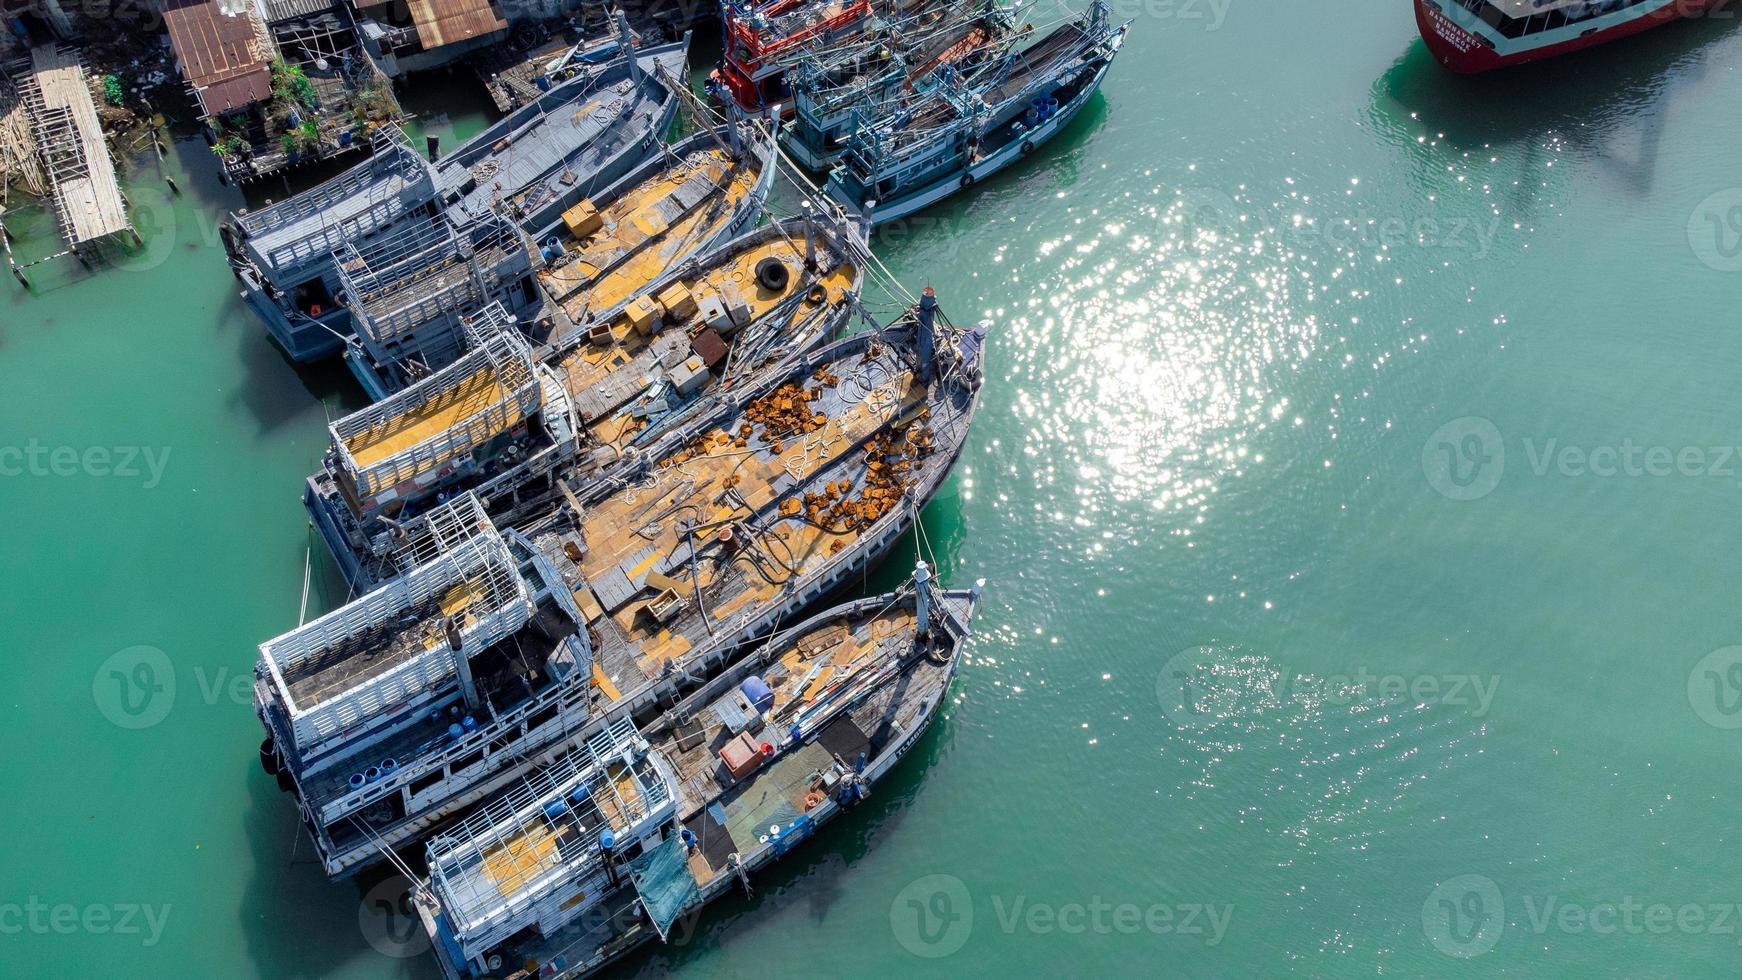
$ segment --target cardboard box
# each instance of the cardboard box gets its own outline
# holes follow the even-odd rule
[[[625,309],[625,316],[630,326],[638,333],[645,335],[653,333],[661,323],[663,310],[653,298],[643,295],[629,302]]]
[[[688,287],[683,282],[676,282],[669,286],[658,294],[656,299],[674,319],[686,319],[695,315],[698,307]]]
[[[583,200],[564,212],[562,218],[571,235],[578,239],[590,236],[602,226],[602,218],[596,206],[589,200]]]

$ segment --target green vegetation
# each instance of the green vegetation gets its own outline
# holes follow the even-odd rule
[[[314,109],[318,103],[318,97],[313,85],[301,67],[288,64],[281,59],[275,59],[270,66],[273,101],[288,107],[300,106],[305,109]]]
[[[124,103],[125,93],[120,79],[115,74],[105,74],[101,80],[104,99],[111,106],[120,106]]]
[[[227,135],[221,135],[213,145],[213,152],[222,158],[228,160],[240,158],[250,148],[247,142],[241,135],[232,133]]]

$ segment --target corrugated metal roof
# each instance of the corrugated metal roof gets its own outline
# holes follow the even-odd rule
[[[506,23],[493,8],[489,0],[409,0],[409,8],[417,29],[419,40],[425,50],[468,40],[506,29]]]
[[[308,16],[338,10],[337,4],[332,0],[265,0],[264,4],[268,23],[274,23],[296,17]]]
[[[271,91],[270,63],[272,55],[261,25],[250,8],[229,14],[214,0],[164,0],[164,20],[183,72],[208,115],[270,98]]]

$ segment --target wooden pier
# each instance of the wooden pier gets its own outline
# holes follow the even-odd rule
[[[49,259],[72,253],[84,260],[86,248],[104,239],[123,233],[139,239],[128,218],[126,204],[78,52],[51,43],[34,48],[27,60],[21,59],[10,66],[31,132],[46,187],[46,194],[67,248]],[[13,261],[9,248],[6,255],[16,277],[25,282],[21,266]]]

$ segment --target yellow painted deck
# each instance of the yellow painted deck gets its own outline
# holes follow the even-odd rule
[[[483,872],[504,897],[511,896],[526,886],[529,881],[543,872],[560,864],[559,836],[543,823],[534,823],[504,844],[486,853],[483,858]]]
[[[774,502],[773,482],[781,475],[792,473],[802,491],[809,477],[848,452],[889,421],[903,417],[922,397],[909,372],[900,372],[874,393],[812,433],[786,440],[782,452],[769,461],[758,458],[753,449],[738,447],[731,435],[717,430],[701,440],[712,448],[655,470],[648,484],[623,490],[588,510],[582,519],[588,550],[580,565],[588,579],[597,579],[651,545],[657,559],[671,554],[683,541],[672,514],[687,508],[698,508],[712,523],[751,516],[726,487],[758,509]],[[707,610],[713,621],[725,621],[741,609],[776,599],[784,580],[804,572],[811,563],[823,561],[858,537],[857,530],[828,530],[815,524],[786,521],[771,535],[778,541],[749,541],[733,562],[748,563],[751,550],[760,554],[767,568],[785,568],[771,583],[750,569],[745,578],[750,584],[734,596],[710,598]],[[689,640],[671,635],[649,621],[644,596],[610,615],[622,630],[642,644],[638,666],[651,677],[663,660],[687,652]],[[695,602],[695,580],[707,587],[718,573],[705,561],[696,575],[673,575],[681,587],[674,590],[688,602]]]
[[[709,240],[729,222],[739,203],[753,191],[761,172],[751,165],[732,168],[728,153],[716,147],[693,153],[611,203],[600,213],[601,229],[571,246],[573,261],[540,273],[548,291],[562,303],[566,312],[577,321],[584,320],[588,310],[610,309],[641,292],[677,262]],[[669,225],[654,208],[700,171],[722,190]]]
[[[465,379],[459,386],[348,440],[345,445],[360,468],[367,468],[439,435],[497,403],[511,400],[512,394],[501,382],[495,368],[489,367]],[[518,413],[511,412],[497,431],[503,431],[520,421]]]
[[[696,298],[729,291],[745,302],[753,318],[761,318],[796,289],[810,290],[819,284],[825,289],[828,303],[839,302],[858,282],[859,272],[851,263],[843,263],[823,274],[819,281],[802,277],[803,243],[780,239],[751,246],[691,280],[681,282]],[[646,372],[651,366],[637,357],[646,352],[654,336],[628,331],[609,346],[586,344],[574,350],[558,365],[567,391],[577,395],[600,384],[618,371]],[[591,434],[603,445],[618,445],[635,431],[627,419],[612,413],[589,423]],[[776,292],[761,287],[754,272],[757,264],[770,256],[782,260],[792,273],[787,290]],[[665,327],[665,331],[680,330],[693,335],[706,326],[698,313]],[[807,303],[799,305],[794,316],[808,316],[817,308]]]

